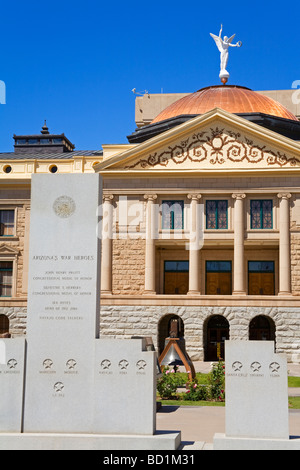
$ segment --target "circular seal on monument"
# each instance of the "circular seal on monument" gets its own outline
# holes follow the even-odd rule
[[[67,196],[62,196],[58,198],[57,198],[54,203],[53,205],[53,209],[56,215],[61,218],[66,218],[71,217],[74,213],[76,209],[76,205],[74,201],[71,197]]]

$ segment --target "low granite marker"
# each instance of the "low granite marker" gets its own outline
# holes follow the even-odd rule
[[[288,388],[287,360],[285,354],[274,354],[274,342],[268,341],[225,341],[226,373],[226,430],[225,435],[216,434],[214,440],[214,450],[273,449],[300,449],[300,439],[289,439]]]
[[[1,353],[0,372],[0,392],[1,396],[0,403],[0,433],[5,432],[21,432],[22,428],[22,414],[24,386],[24,368],[25,346],[25,339],[21,338],[16,338],[15,340],[7,339],[1,339],[0,342]]]

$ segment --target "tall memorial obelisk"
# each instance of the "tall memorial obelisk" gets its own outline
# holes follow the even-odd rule
[[[29,274],[27,339],[28,345],[26,378],[24,432],[91,432],[93,416],[93,395],[94,371],[92,362],[94,357],[94,343],[99,334],[100,280],[100,240],[96,233],[98,221],[97,215],[102,193],[100,175],[50,175],[32,175],[32,199],[30,229],[30,267]]]

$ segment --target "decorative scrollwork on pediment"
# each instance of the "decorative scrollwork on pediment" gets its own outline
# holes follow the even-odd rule
[[[229,162],[236,163],[246,162],[252,164],[256,164],[263,162],[268,166],[277,166],[279,167],[300,165],[300,158],[288,156],[282,152],[269,149],[264,145],[255,144],[252,140],[236,132],[216,127],[209,130],[196,133],[184,140],[178,142],[173,146],[169,146],[162,151],[153,153],[146,157],[139,160],[126,168],[127,169],[165,167],[172,165],[181,165],[188,161],[196,163],[207,162],[214,166],[223,165]]]

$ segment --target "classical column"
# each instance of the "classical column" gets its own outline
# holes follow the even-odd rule
[[[112,261],[113,239],[113,202],[114,196],[109,194],[103,196],[103,216],[102,239],[102,247],[101,270],[101,292],[107,294],[112,294]]]
[[[289,200],[291,197],[291,193],[281,193],[277,195],[280,200],[279,223],[280,240],[279,251],[279,295],[289,295],[291,292],[291,264],[290,241],[290,205]]]
[[[244,201],[246,194],[236,193],[231,196],[235,199],[234,210],[234,266],[233,289],[233,295],[246,295],[245,280],[245,271],[244,248]]]
[[[201,222],[199,216],[198,204],[201,198],[201,194],[188,194],[187,198],[191,200],[190,207],[190,231],[189,254],[189,295],[196,295],[200,293],[200,287],[199,289],[200,281],[200,243],[199,245],[200,238]]]
[[[155,217],[155,207],[154,203],[158,196],[154,194],[148,194],[143,196],[147,202],[146,213],[146,241],[145,264],[145,294],[155,294],[156,290],[155,283],[155,226],[156,222]]]

